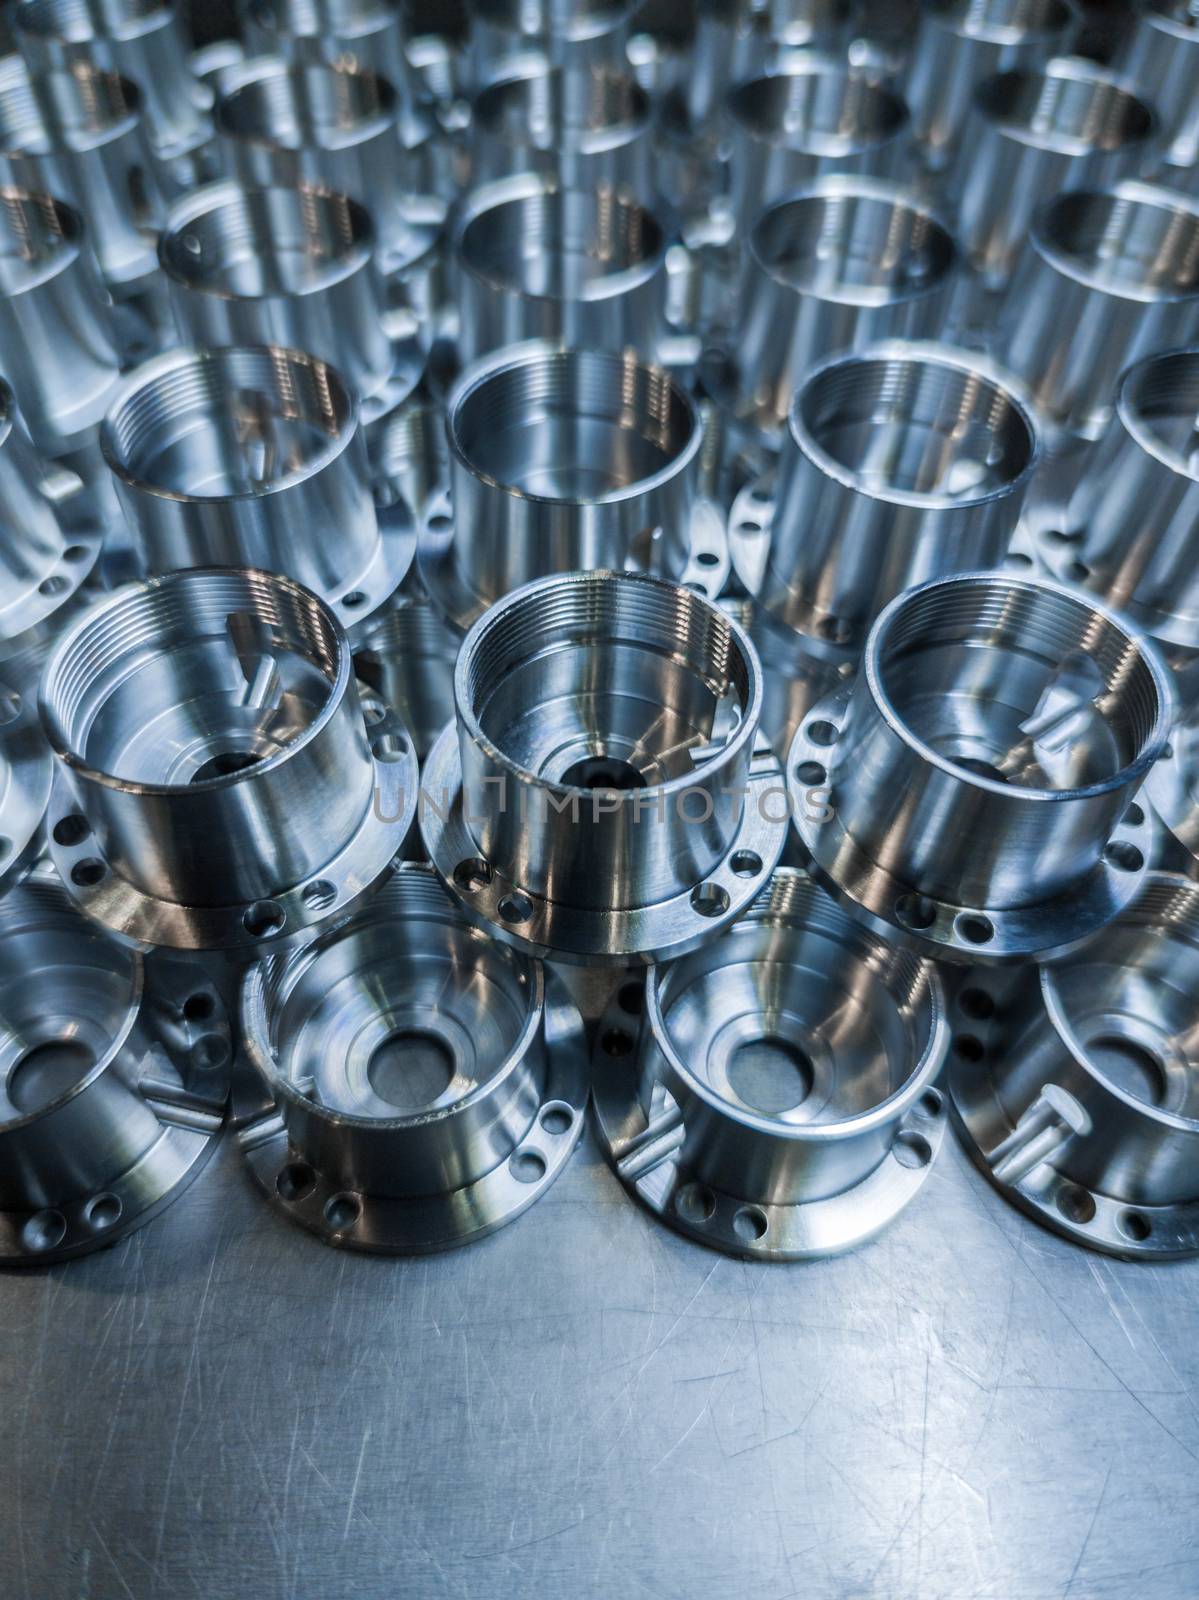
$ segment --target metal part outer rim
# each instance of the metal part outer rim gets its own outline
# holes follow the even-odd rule
[[[1071,576],[1069,569],[1081,540],[1051,538],[1054,529],[1042,525],[1035,532],[1032,540],[1035,556],[1053,579],[1093,600],[1112,606],[1154,641],[1184,649],[1199,649],[1199,617],[1188,623],[1137,601],[1136,596],[1123,596],[1118,601],[1109,598],[1102,586],[1091,587],[1089,581],[1081,581]]]
[[[769,795],[776,793],[785,801],[781,768],[770,750],[753,755],[740,827],[724,859],[702,882],[719,885],[728,896],[728,908],[718,916],[703,915],[690,904],[693,889],[654,905],[606,912],[559,906],[494,870],[487,885],[466,892],[454,882],[457,863],[479,856],[479,850],[462,817],[462,778],[455,723],[444,729],[427,758],[423,772],[421,830],[427,854],[452,897],[475,923],[502,941],[530,955],[577,965],[618,966],[672,959],[700,946],[738,918],[768,881],[785,847],[788,819],[784,803],[778,804],[779,817],[769,815]],[[502,917],[499,902],[518,894],[534,907],[523,929]],[[761,869],[748,878],[733,873],[732,859],[745,851],[760,859]]]

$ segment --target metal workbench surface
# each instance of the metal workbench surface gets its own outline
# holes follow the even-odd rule
[[[335,1252],[276,1218],[252,1189],[229,1138],[210,1167],[168,1212],[106,1253],[1,1279],[0,1596],[33,1600],[248,1596],[254,1600],[565,1596],[748,1600],[866,1596],[1019,1600],[1199,1594],[1199,1263],[1129,1266],[1072,1248],[1006,1207],[950,1141],[918,1201],[881,1240],[849,1257],[808,1265],[745,1265],[676,1238],[627,1200],[588,1139],[550,1193],[517,1223],[468,1248],[432,1259],[389,1260]]]

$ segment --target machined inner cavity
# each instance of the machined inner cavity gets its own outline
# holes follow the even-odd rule
[[[356,143],[394,119],[397,95],[391,85],[374,73],[345,65],[314,64],[289,66],[274,62],[254,65],[218,99],[214,113],[218,130],[231,137],[283,149],[315,148],[333,150]]]
[[[609,281],[619,274],[627,284],[629,275],[640,281],[652,275],[664,256],[665,230],[650,211],[605,185],[590,191],[562,189],[550,181],[536,186],[524,185],[518,195],[506,184],[491,192],[460,232],[458,246],[463,264],[478,277],[502,289],[554,300],[594,300],[602,297]]]
[[[1117,411],[1129,431],[1147,451],[1165,462],[1175,471],[1199,480],[1199,349],[1188,349],[1150,357],[1127,372],[1118,392]]]
[[[886,87],[821,60],[792,62],[789,68],[758,77],[736,87],[728,97],[729,112],[736,124],[751,136],[776,146],[819,157],[843,157],[865,152],[897,135],[907,123],[909,113],[902,99]]]
[[[1177,879],[1151,878],[1131,909],[1089,941],[1083,950],[1046,968],[1044,982],[1087,1061],[1103,1076],[1139,1102],[1179,1115],[1199,1119],[1199,891]]]
[[[658,969],[658,999],[667,1039],[683,1069],[738,1114],[751,1113],[791,1126],[832,1124],[867,1113],[899,1092],[918,1069],[931,1042],[937,1015],[926,962],[892,949],[857,926],[805,878],[780,873],[747,917],[700,950]]]
[[[1001,43],[1022,41],[1037,35],[1056,35],[1071,24],[1074,17],[1066,0],[934,0],[928,10],[943,24],[968,37]]]
[[[0,1126],[45,1110],[60,1100],[104,1062],[129,1029],[140,981],[138,958],[107,938],[72,911],[61,888],[34,882],[16,887],[0,909]]]
[[[478,623],[459,660],[457,693],[468,720],[510,763],[543,783],[629,793],[689,775],[720,753],[736,734],[759,691],[747,641],[722,613],[690,591],[634,575],[589,574],[532,586]]]
[[[1146,302],[1188,298],[1199,294],[1199,211],[1172,195],[1135,184],[1121,184],[1108,191],[1068,191],[1048,203],[1033,226],[1046,256],[1062,270],[1099,290],[1124,298]]]
[[[995,575],[930,586],[898,604],[879,626],[868,649],[881,691],[893,714],[913,738],[970,775],[1028,790],[1072,791],[1113,780],[1164,737],[1163,689],[1135,636],[1073,594]]]
[[[951,235],[929,212],[894,193],[847,183],[828,186],[773,204],[756,223],[750,246],[761,266],[779,282],[799,292],[854,305],[879,306],[899,302],[932,291],[946,280],[954,265],[955,249]]]
[[[72,43],[81,43],[100,37],[119,39],[146,31],[146,23],[162,22],[170,16],[170,7],[161,0],[100,0],[100,4],[89,4],[87,0],[25,0],[20,9],[19,26],[27,32],[48,39],[57,39]]]
[[[377,895],[369,915],[356,918],[337,934],[320,940],[290,963],[275,957],[268,969],[266,1005],[271,1051],[279,1077],[314,1104],[340,1114],[378,1120],[416,1118],[453,1108],[493,1083],[524,1038],[537,1000],[532,961],[469,928],[450,906],[444,891],[431,876],[402,874]]]
[[[990,122],[1023,143],[1071,155],[1114,151],[1148,138],[1154,129],[1154,116],[1147,104],[1127,88],[1102,73],[1074,62],[1049,64],[1045,71],[1014,71],[997,74],[978,86],[975,103]]]
[[[135,85],[115,73],[76,63],[70,72],[60,71],[43,74],[41,85],[47,118],[55,143],[71,150],[85,150],[131,124],[140,114],[140,94]]]
[[[0,292],[9,295],[19,294],[55,276],[78,255],[82,229],[77,213],[48,195],[11,188],[0,188]]]
[[[547,349],[491,366],[459,389],[450,406],[449,425],[452,446],[475,472],[499,485],[539,499],[572,502],[621,498],[681,464],[697,447],[699,422],[691,402],[663,369],[641,363],[632,351],[612,355],[596,351]]]
[[[369,215],[357,202],[336,193],[275,187],[246,190],[234,185],[219,185],[194,197],[161,236],[159,257],[166,271],[189,288],[239,301],[316,292],[348,276],[369,258],[374,238]]]
[[[103,426],[102,445],[112,468],[136,487],[165,496],[203,500],[258,495],[313,473],[345,448],[357,417],[354,402],[342,379],[324,362],[299,352],[264,346],[168,354],[135,371],[117,396]]]
[[[620,144],[624,133],[645,127],[650,105],[644,90],[630,76],[596,65],[584,77],[573,72],[568,79],[559,69],[541,65],[536,69],[491,82],[474,99],[471,118],[477,134],[512,145],[524,145],[555,152],[562,148],[602,149]]]
[[[864,355],[839,358],[817,369],[798,391],[792,406],[792,431],[826,469],[868,495],[939,505],[966,505],[1006,492],[1028,474],[1036,454],[1035,427],[1028,413],[1013,395],[978,369],[925,354]]]
[[[599,36],[621,24],[633,8],[626,0],[473,0],[471,11],[483,22],[492,27],[527,37],[561,37],[578,40]]]
[[[344,670],[345,645],[326,609],[295,584],[259,572],[180,572],[127,591],[86,617],[51,659],[42,686],[42,711],[52,745],[83,765],[123,782],[172,787],[226,781],[284,750],[308,733],[327,709]]]

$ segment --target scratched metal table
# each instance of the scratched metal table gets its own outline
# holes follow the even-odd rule
[[[0,1596],[34,1600],[177,1597],[338,1600],[446,1597],[618,1596],[724,1600],[843,1597],[1161,1597],[1199,1594],[1199,1262],[1149,1268],[1111,1262],[1068,1247],[1002,1205],[951,1142],[917,1203],[882,1240],[850,1257],[813,1265],[750,1267],[668,1234],[628,1202],[589,1141],[546,1199],[513,1226],[465,1250],[433,1259],[394,1261],[337,1254],[274,1218],[251,1189],[229,1140],[196,1185],[163,1216],[106,1254],[0,1281],[0,1367],[5,1423],[0,1462]]]

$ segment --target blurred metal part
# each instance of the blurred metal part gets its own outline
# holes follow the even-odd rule
[[[355,638],[353,659],[357,680],[371,689],[404,720],[410,732],[418,761],[423,762],[438,736],[454,717],[453,674],[460,641],[427,599],[419,595],[399,595]]]
[[[53,777],[54,762],[38,717],[37,680],[40,656],[36,650],[18,659],[6,659],[0,666],[0,896],[7,894],[31,869],[45,850],[44,828]]]
[[[387,80],[400,94],[406,109],[414,98],[410,64],[406,53],[404,16],[396,0],[248,0],[239,8],[249,55],[278,57],[298,64],[319,63],[368,70]]]
[[[460,650],[455,672],[456,726],[445,729],[424,766],[422,830],[430,860],[472,917],[501,939],[572,964],[610,966],[662,959],[703,943],[746,908],[779,858],[786,836],[786,800],[776,760],[758,736],[762,694],[758,658],[739,625],[692,591],[636,573],[569,573],[530,584],[496,604],[474,626]]]
[[[533,49],[551,64],[586,75],[594,66],[627,67],[626,47],[630,20],[636,8],[635,0],[468,0],[470,23],[468,51],[470,81],[476,90],[507,74],[513,59]]]
[[[1173,708],[1167,672],[1151,645],[1112,612],[1049,580],[993,571],[941,579],[903,593],[877,618],[854,683],[813,708],[798,732],[789,759],[792,813],[816,875],[858,916],[879,932],[958,963],[1042,959],[1072,949],[1122,911],[1140,888],[1153,847],[1153,827],[1134,798],[1169,737]]]
[[[148,963],[106,936],[78,913],[51,874],[40,872],[0,899],[0,1261],[7,1265],[51,1262],[110,1245],[163,1209],[198,1175],[213,1152],[222,1128],[232,1052],[228,1019],[212,987],[185,966]]]
[[[243,1025],[258,1103],[239,1108],[239,1140],[255,1179],[284,1214],[339,1247],[385,1252],[424,1252],[463,1244],[513,1220],[544,1193],[568,1160],[581,1135],[588,1090],[583,1022],[562,986],[540,963],[488,939],[470,924],[427,867],[408,863],[395,870],[373,899],[349,920],[287,957],[270,957],[249,970],[243,992]]]
[[[956,999],[956,1047],[950,1063],[949,1086],[955,1120],[969,1154],[1006,1199],[1077,1244],[1132,1260],[1166,1259],[1199,1254],[1199,1083],[1194,1056],[1199,957],[1199,886],[1170,874],[1150,874],[1136,900],[1078,953],[1040,968],[1037,982],[996,983],[993,973],[969,973]]]
[[[1199,70],[1199,14],[1190,0],[1144,0],[1136,9],[1132,30],[1119,57],[1119,68],[1148,92],[1160,110],[1164,125],[1164,154],[1168,163],[1180,169],[1194,169],[1199,162],[1199,98],[1194,91]]]
[[[331,611],[300,585],[271,573],[210,569],[179,571],[122,590],[93,606],[59,641],[42,678],[39,708],[57,762],[49,847],[60,876],[80,909],[134,947],[245,953],[301,935],[334,914],[342,916],[368,894],[407,834],[417,801],[415,756],[401,721],[373,696],[361,703],[352,672],[350,643]]]
[[[645,987],[641,1048],[636,1050],[634,1009],[642,998],[635,984],[626,984],[600,1024],[593,1068],[596,1114],[602,1147],[625,1187],[666,1224],[713,1248],[755,1260],[795,1260],[840,1253],[875,1237],[911,1202],[927,1178],[945,1131],[944,1099],[933,1086],[947,1053],[949,1032],[940,980],[932,963],[894,948],[855,923],[802,872],[778,868],[744,917],[703,948],[650,971]]]
[[[381,420],[372,436],[372,463],[377,477],[376,500],[383,507],[402,500],[420,524],[424,520],[431,498],[448,485],[448,454],[445,433],[444,406],[421,387],[408,402]]]

